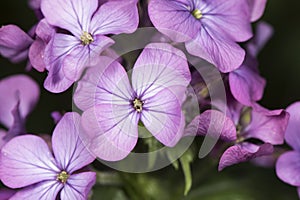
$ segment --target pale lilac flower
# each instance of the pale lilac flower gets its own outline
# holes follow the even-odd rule
[[[87,138],[89,149],[100,158],[105,160],[112,161],[121,160],[127,156],[137,143],[138,137],[138,124],[140,120],[158,141],[167,146],[174,146],[182,136],[182,130],[184,126],[184,117],[181,110],[181,106],[187,86],[190,81],[190,73],[185,56],[181,51],[168,44],[158,43],[153,43],[146,46],[138,58],[132,70],[131,85],[124,68],[118,63],[108,59],[99,67],[90,68],[79,84],[74,96],[75,104],[84,112],[82,116],[82,124],[85,130],[85,134],[82,138]]]
[[[22,188],[10,200],[26,199],[37,200],[55,200],[59,192],[61,200],[65,200],[74,199],[83,200],[87,199],[89,191],[95,182],[96,176],[96,172],[87,172],[77,171],[94,161],[94,158],[85,147],[79,137],[80,125],[80,116],[76,113],[67,113],[57,125],[53,133],[52,139],[52,143],[54,158],[45,141],[39,137],[34,135],[25,135],[16,137],[9,141],[1,150],[1,156],[0,177],[2,182],[7,186],[11,188]]]
[[[28,55],[28,50],[33,41],[33,39],[26,33],[17,26],[15,25],[5,25],[7,26],[2,26],[0,29],[0,55],[6,58],[8,58],[11,62],[15,63],[20,62],[26,59]]]
[[[87,1],[83,0],[42,0],[41,5],[41,10],[49,24],[64,30],[63,32],[67,32],[70,34],[60,33],[56,33],[47,46],[45,52],[45,61],[49,75],[44,85],[46,89],[52,92],[62,92],[69,88],[71,84],[79,79],[85,67],[97,64],[100,53],[108,47],[113,44],[113,40],[103,35],[126,33],[131,33],[135,31],[138,25],[137,0],[123,1],[124,0],[113,1],[109,1],[98,7],[98,0],[91,0]]]
[[[14,75],[1,80],[0,83],[0,93],[2,94],[0,97],[0,122],[7,130],[0,130],[0,148],[8,141],[15,136],[21,134],[25,133],[25,126],[26,118],[33,109],[37,103],[39,98],[40,92],[39,87],[36,82],[29,77],[24,75]]]
[[[157,29],[171,38],[174,42],[185,42],[187,50],[190,54],[200,57],[215,65],[220,71],[226,73],[238,68],[242,63],[245,56],[245,51],[236,43],[248,40],[252,36],[250,22],[249,6],[246,0],[172,0],[151,0],[149,4],[149,15],[152,22]]]
[[[295,102],[287,108],[287,112],[290,113],[290,119],[286,130],[285,137],[285,141],[291,146],[293,150],[285,153],[281,155],[277,161],[276,166],[276,172],[278,177],[283,181],[289,184],[297,187],[297,189],[299,197],[300,197],[300,130],[300,102]]]

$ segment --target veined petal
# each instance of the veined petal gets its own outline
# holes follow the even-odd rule
[[[54,159],[45,141],[38,137],[33,135],[25,135],[16,137],[11,140],[2,148],[1,153],[0,177],[2,182],[9,187],[14,188],[18,188],[23,187],[46,180],[56,181],[56,176],[59,171],[57,167]]]
[[[128,1],[120,0],[116,0],[114,1],[109,1],[100,6],[100,7],[97,11],[93,16],[91,23],[91,29],[93,34],[102,34],[104,35],[109,34],[132,33],[137,29],[139,21],[138,9],[137,8],[137,0],[126,0]]]
[[[100,57],[101,61],[98,65],[88,69],[83,77],[79,83],[74,95],[74,101],[77,106],[82,110],[86,110],[96,105],[105,103],[103,104],[129,105],[131,100],[133,99],[133,92],[126,72],[122,65],[108,57]]]
[[[240,67],[244,60],[245,56],[245,52],[238,44],[231,40],[207,29],[203,27],[200,31],[198,35],[195,39],[191,41],[186,43],[186,47],[188,52],[193,55],[200,57],[213,64],[222,72],[225,73],[230,72]]]
[[[141,118],[141,120],[147,129],[151,132],[153,136],[166,146],[172,146],[176,145],[181,138],[183,134],[183,128],[185,125],[184,120],[184,116],[181,110],[181,99],[178,99],[176,95],[171,92],[173,91],[166,88],[157,93],[156,95],[143,100],[144,103]]]
[[[0,29],[0,55],[9,59],[14,62],[18,62],[23,60],[27,57],[27,53],[26,53],[30,45],[32,44],[33,40],[31,37],[17,26],[15,25],[5,25],[7,26],[2,26]]]
[[[271,154],[273,151],[273,147],[270,143],[266,143],[260,146],[249,143],[243,142],[245,143],[235,145],[228,148],[223,154],[220,159],[219,164],[218,170],[220,171],[229,166],[243,162],[245,162],[257,157],[258,157]]]
[[[66,170],[69,174],[93,162],[95,158],[91,154],[86,148],[82,142],[79,136],[80,128],[80,115],[74,112],[70,113],[66,113],[58,123],[53,133],[52,140],[52,144],[53,150],[57,164],[61,170]]]
[[[250,20],[250,14],[248,5],[246,0],[217,0],[219,1],[211,0],[206,0],[206,2],[201,1],[197,1],[199,8],[203,14],[203,18],[201,20],[203,24],[203,28],[209,29],[209,32],[213,32],[217,35],[231,39],[232,41],[239,42],[246,41],[252,37],[252,30]]]
[[[292,104],[291,104],[286,110],[290,115],[289,121],[285,132],[285,139],[288,144],[295,150],[300,151],[300,136],[299,138],[300,130],[299,132],[300,124],[300,102],[296,102]]]
[[[234,71],[230,73],[229,74],[229,83],[231,92],[235,99],[241,103],[247,106],[251,106],[253,102],[258,101],[262,98],[264,90],[266,83],[265,79],[259,75],[256,71],[249,67],[245,65],[242,65],[241,67]]]
[[[87,45],[78,45],[68,53],[64,59],[62,65],[64,73],[64,74],[67,78],[71,80],[76,81],[79,79],[82,74],[83,70],[87,67],[92,66],[98,63],[100,53],[109,46],[113,44],[115,42],[109,38],[104,36],[98,35],[94,35],[96,36],[93,36],[94,41],[91,44]]]
[[[300,186],[300,152],[294,151],[290,151],[281,155],[278,159],[276,165],[276,172],[278,177],[283,181],[294,186]]]
[[[252,110],[251,117],[251,121],[249,125],[247,127],[243,136],[247,138],[256,138],[268,143],[275,145],[283,144],[284,140],[284,135],[288,122],[289,118],[289,114],[284,111],[283,111],[278,115],[267,116],[266,114],[261,112],[257,112],[254,110]]]
[[[92,16],[96,10],[98,6],[98,0],[88,0],[90,1],[82,0],[41,0],[41,10],[49,24],[65,29],[69,31],[79,38],[83,31],[89,32],[89,26]]]
[[[148,10],[151,21],[158,30],[169,37],[176,42],[183,42],[188,41],[194,39],[197,35],[202,25],[201,21],[196,19],[192,14],[194,8],[192,1],[184,1],[186,2],[175,0],[176,1],[160,0],[150,0]]]
[[[68,178],[67,183],[62,190],[60,195],[61,199],[62,200],[84,200],[88,199],[89,192],[96,181],[96,173],[94,172],[85,172],[77,174],[73,174]]]
[[[13,118],[12,111],[20,100],[19,107],[19,111],[22,118],[25,119],[27,115],[31,112],[34,107],[39,99],[40,91],[39,87],[36,82],[29,77],[24,75],[15,75],[6,78],[0,81],[0,93],[6,95],[0,95],[0,122],[8,128],[12,126],[13,122]]]
[[[226,141],[234,141],[237,139],[236,134],[236,128],[234,123],[231,119],[221,112],[216,110],[208,110],[195,117],[191,123],[185,128],[185,132],[184,136],[194,136],[198,135],[203,136],[207,135],[211,137],[217,138],[221,137],[219,138]]]
[[[84,112],[82,116],[82,121],[81,123],[85,132],[83,132],[84,135],[80,138],[86,139],[86,144],[91,152],[101,159],[109,161],[116,161],[120,160],[124,158],[129,154],[136,144],[138,137],[138,126],[139,116],[132,107],[131,105],[102,104],[98,104]]]
[[[64,186],[57,181],[53,180],[50,181],[44,181],[34,185],[30,186],[19,191],[13,196],[9,199],[12,200],[28,199],[33,200],[55,200],[59,192],[62,188]]]
[[[160,43],[153,43],[146,46],[143,51],[138,58],[134,66],[132,74],[132,85],[137,97],[143,98],[147,98],[151,97],[155,95],[160,91],[165,88],[173,87],[176,88],[181,87],[186,88],[189,83],[191,79],[191,76],[186,58],[182,51],[175,48],[168,44]],[[185,90],[179,90],[179,94],[177,91],[171,91],[180,97],[184,96]]]

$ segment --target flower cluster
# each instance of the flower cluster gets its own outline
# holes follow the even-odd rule
[[[42,88],[52,93],[61,93],[71,89],[74,83],[74,92],[73,99],[76,109],[63,115],[56,113],[54,117],[56,124],[51,141],[26,130],[26,118],[38,102],[40,91],[38,84],[26,75],[14,75],[0,80],[0,123],[4,126],[0,131],[0,179],[5,186],[15,191],[0,192],[0,197],[12,199],[88,199],[96,180],[97,165],[101,161],[108,162],[125,160],[133,152],[146,149],[140,146],[169,148],[173,149],[183,140],[190,137],[201,138],[209,138],[215,141],[211,158],[219,160],[218,170],[220,171],[229,166],[267,156],[274,157],[273,152],[277,145],[283,145],[285,140],[295,150],[284,154],[278,160],[276,166],[278,177],[284,181],[300,188],[299,169],[300,164],[299,155],[300,146],[297,125],[300,121],[299,112],[299,104],[293,104],[287,109],[270,110],[257,103],[262,99],[266,81],[260,74],[258,62],[256,57],[273,33],[271,26],[265,22],[259,21],[264,12],[267,0],[151,0],[147,1],[129,0],[30,0],[29,4],[40,21],[27,33],[14,24],[5,25],[0,28],[0,55],[14,63],[28,60],[26,71],[35,70],[46,75]],[[151,26],[156,32],[139,38],[140,34],[133,39],[144,44],[121,55],[118,50],[126,47],[127,38],[145,26]],[[220,89],[217,82],[222,82],[224,96],[213,100],[211,95]],[[140,131],[141,127],[146,129],[146,134],[150,142],[143,138],[145,131]],[[120,37],[125,37],[125,47],[120,44]],[[175,162],[171,155],[167,155],[170,162]],[[219,77],[211,76],[212,72],[217,73]],[[183,172],[188,177],[187,169]],[[145,44],[143,38],[148,38]]]

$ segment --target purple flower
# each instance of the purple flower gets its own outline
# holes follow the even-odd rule
[[[15,136],[19,134],[25,133],[25,122],[28,115],[33,109],[37,103],[39,98],[40,92],[38,85],[32,79],[27,76],[23,75],[15,75],[6,78],[0,81],[0,93],[4,95],[0,95],[0,122],[7,130],[0,130],[0,148],[8,141]]]
[[[298,188],[298,194],[300,198],[300,134],[299,130],[300,124],[300,103],[296,102],[291,105],[286,109],[289,114],[290,114],[290,119],[286,130],[285,137],[285,141],[294,149],[291,151],[289,151],[281,155],[277,161],[276,166],[276,172],[278,177],[283,181]]]
[[[113,44],[113,40],[103,35],[111,34],[130,33],[135,31],[138,25],[137,0],[123,1],[109,1],[98,8],[98,0],[92,0],[88,1],[82,0],[43,0],[41,4],[41,9],[46,19],[50,25],[63,29],[70,34],[56,33],[47,46],[45,52],[45,61],[49,75],[44,85],[50,92],[61,92],[66,90],[73,82],[78,80],[85,67],[95,65],[98,61],[99,54],[109,46]]]
[[[7,186],[11,188],[20,188],[25,187],[16,193],[11,199],[55,200],[59,192],[62,200],[73,199],[87,199],[89,191],[95,182],[96,174],[93,172],[76,172],[80,169],[91,163],[94,159],[82,143],[79,137],[79,130],[80,116],[76,113],[67,113],[57,125],[53,133],[52,143],[54,158],[45,141],[39,137],[34,135],[27,135],[15,137],[2,148],[1,153],[0,177],[2,182]]]
[[[190,73],[185,55],[179,50],[168,44],[153,43],[146,46],[138,58],[132,70],[131,85],[125,70],[119,63],[110,61],[111,59],[103,59],[101,68],[90,68],[79,84],[74,96],[74,101],[79,108],[84,111],[82,118],[82,124],[86,132],[85,136],[88,141],[89,149],[95,153],[99,158],[110,161],[120,160],[127,156],[136,144],[138,137],[138,124],[140,120],[158,141],[167,146],[174,146],[182,136],[182,130],[184,126],[184,117],[181,110],[181,106],[186,88],[190,80]]]
[[[5,25],[7,26],[2,26],[0,29],[0,55],[6,58],[8,58],[11,62],[15,63],[20,62],[26,59],[28,55],[28,50],[33,41],[33,39],[26,33],[17,26],[15,25]]]
[[[157,29],[168,36],[174,41],[179,42],[186,42],[185,44],[188,52],[193,55],[200,57],[215,65],[220,71],[226,73],[238,68],[244,60],[245,52],[236,42],[242,42],[247,40],[252,36],[250,22],[249,6],[246,0],[173,0],[152,0],[149,4],[149,15],[152,22]]]
[[[251,15],[251,22],[257,21],[263,14],[264,12],[267,1],[268,0],[248,0],[248,3],[250,7]]]

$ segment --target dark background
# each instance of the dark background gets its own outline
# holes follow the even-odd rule
[[[264,96],[261,102],[264,106],[271,109],[280,108],[285,108],[290,104],[300,99],[300,0],[269,0],[265,13],[262,19],[269,23],[273,26],[275,31],[273,36],[269,42],[261,52],[259,58],[261,74],[267,79],[267,84]],[[223,174],[217,176],[220,182],[232,181],[235,186],[226,190],[226,186],[224,191],[237,191],[239,186],[245,188],[250,186],[244,185],[239,185],[236,177],[242,178],[240,174],[241,170],[246,170],[244,174],[248,174],[251,179],[249,185],[260,193],[265,193],[264,199],[283,199],[283,196],[277,196],[275,191],[283,195],[287,195],[285,199],[296,199],[296,189],[292,187],[288,186],[277,180],[273,169],[263,169],[241,165],[241,167],[234,167]],[[50,116],[51,112],[56,110],[61,111],[69,111],[72,107],[71,95],[72,91],[70,90],[62,94],[52,94],[43,89],[41,85],[41,98],[36,108],[29,118],[27,126],[29,132],[38,133],[51,133],[54,125]],[[37,21],[33,12],[27,5],[27,0],[0,0],[0,25],[15,24],[22,28],[23,30],[28,31]],[[34,70],[30,72],[24,72],[26,62],[18,64],[12,64],[4,58],[0,58],[0,78],[19,73],[24,73],[28,74],[41,84],[45,78],[47,73],[40,74]],[[208,199],[213,199],[211,194],[208,193]],[[215,199],[224,199],[216,196]]]

